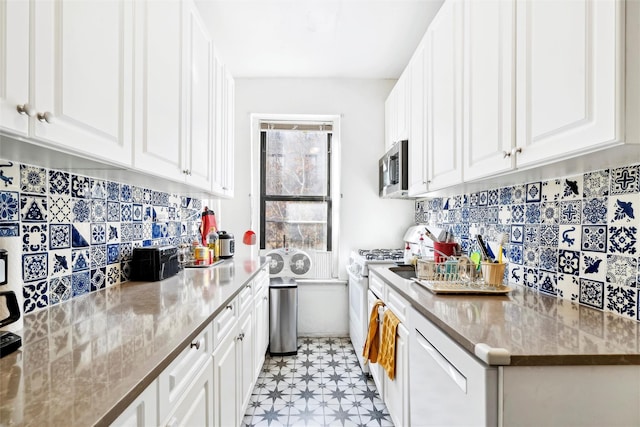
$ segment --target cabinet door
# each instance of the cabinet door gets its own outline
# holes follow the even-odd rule
[[[409,421],[409,333],[402,322],[398,327],[396,339],[396,356],[395,379],[391,381],[385,371],[382,372],[384,379],[384,402],[388,409],[395,426],[406,426],[411,425]]]
[[[410,76],[408,72],[408,68],[407,67],[398,80],[396,86],[396,118],[397,122],[396,127],[396,141],[405,140],[409,138],[409,133],[410,129],[409,126],[411,95],[409,92]]]
[[[427,31],[426,77],[427,91],[427,137],[429,189],[434,190],[462,182],[461,85],[460,31],[457,30],[461,24],[459,4],[457,0],[451,0],[444,3]]]
[[[127,426],[128,427],[141,427],[158,425],[157,418],[157,412],[158,386],[157,381],[154,381],[129,405],[111,425],[113,427]]]
[[[214,142],[213,126],[214,116],[213,86],[214,82],[213,65],[213,46],[211,38],[195,6],[192,2],[188,2],[187,12],[185,16],[186,34],[188,38],[186,45],[188,48],[186,66],[186,72],[188,83],[188,104],[186,132],[187,132],[186,155],[187,161],[185,167],[187,171],[186,178],[187,183],[208,190],[212,183],[213,169],[211,165]]]
[[[384,372],[382,368],[378,363],[374,363],[368,362],[371,375],[373,379],[377,389],[380,396],[384,396],[384,380],[383,376],[382,376]],[[375,301],[378,299],[374,293],[369,290],[368,293],[368,313],[370,313],[373,308]]]
[[[224,154],[223,150],[224,136],[224,116],[223,112],[224,106],[224,93],[225,79],[224,66],[218,57],[214,55],[214,75],[215,79],[214,92],[215,109],[214,132],[214,145],[212,167],[213,165],[213,173],[212,192],[219,194],[224,194]]]
[[[384,105],[385,111],[385,152],[389,150],[392,146],[394,141],[393,142],[392,122],[394,121],[393,114],[395,114],[393,107],[393,90],[387,98]]]
[[[167,424],[168,427],[188,426],[213,427],[213,363],[210,358],[199,374],[190,385],[190,387],[176,407]]]
[[[239,414],[238,404],[237,361],[237,334],[231,333],[217,345],[213,354],[214,374],[213,372],[214,384],[214,425],[217,427],[223,427],[239,425],[238,412]]]
[[[184,102],[182,59],[183,48],[182,25],[182,3],[177,0],[166,0],[158,1],[145,0],[136,2],[136,20],[135,111],[136,120],[135,131],[134,166],[138,169],[154,174],[159,174],[168,179],[183,181],[184,147]]]
[[[224,134],[222,146],[223,172],[222,188],[224,197],[233,197],[234,183],[234,140],[235,134],[234,130],[235,122],[235,83],[233,78],[229,72],[225,68],[224,89],[224,106],[223,110],[224,118]]]
[[[11,0],[0,2],[0,41],[0,62],[3,66],[0,76],[0,129],[5,129],[26,136],[29,128],[29,119],[27,114],[19,114],[17,107],[30,103],[29,92],[29,14],[32,3],[26,1]]]
[[[35,35],[32,70],[34,77],[33,105],[38,113],[47,115],[47,121],[34,119],[32,135],[74,152],[115,163],[131,166],[132,128],[132,69],[133,3],[129,1],[102,0],[89,2],[56,0],[45,2],[35,2],[35,27],[32,31]],[[22,31],[28,35],[28,26]]]
[[[269,279],[267,274],[261,279],[257,280],[267,281],[262,285],[260,293],[255,295],[255,305],[256,309],[255,318],[255,331],[254,378],[257,378],[259,375],[265,360],[265,356],[268,343],[269,308],[268,291]]]
[[[517,10],[517,145],[523,150],[516,158],[518,167],[575,155],[621,141],[624,92],[623,71],[624,44],[622,38],[624,1],[562,0],[551,2],[517,1]]]
[[[497,0],[481,1],[465,0],[463,4],[464,10],[463,40],[464,52],[463,64],[464,74],[464,133],[463,151],[464,155],[464,180],[466,181],[510,170],[513,163],[511,152],[515,141],[514,132],[515,95],[514,56],[515,35],[514,28],[514,2]]]
[[[249,402],[253,388],[255,378],[254,373],[255,371],[253,362],[254,348],[253,309],[250,309],[240,318],[238,338],[239,336],[238,357],[238,383],[240,386],[239,390],[238,420],[242,419],[245,410]]]
[[[418,47],[409,65],[410,85],[410,127],[408,147],[409,151],[409,183],[408,192],[409,196],[415,196],[427,191],[427,175],[426,140],[425,125],[426,117],[425,104],[426,100],[424,95],[425,89],[425,43],[423,42]]]

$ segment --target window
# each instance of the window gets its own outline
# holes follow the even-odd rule
[[[327,251],[331,251],[332,243],[331,153],[332,128],[330,124],[322,123],[272,123],[262,122],[260,136],[261,144],[261,228],[260,243],[262,249],[274,249],[286,246],[294,248]]]

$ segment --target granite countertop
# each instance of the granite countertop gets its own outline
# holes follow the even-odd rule
[[[69,426],[108,425],[136,398],[267,262],[254,247],[239,247],[235,256],[214,267],[203,269],[186,269],[173,277],[159,282],[128,282],[91,293],[25,316],[22,332],[23,345],[19,351],[0,359],[0,425],[65,425]]]
[[[511,366],[544,365],[640,365],[640,322],[580,305],[570,301],[544,295],[524,287],[513,285],[514,290],[506,296],[454,295],[436,295],[411,280],[401,278],[386,267],[375,267],[371,269],[409,301],[416,310],[436,325],[470,353],[475,354],[477,344],[483,343],[492,348],[503,348],[509,353]]]

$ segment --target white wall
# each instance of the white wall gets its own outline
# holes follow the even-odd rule
[[[341,154],[342,190],[340,229],[340,260],[339,277],[346,279],[345,265],[350,251],[358,248],[401,247],[404,231],[413,221],[413,201],[382,199],[378,198],[378,160],[384,152],[384,101],[396,81],[389,80],[342,79],[236,79],[235,176],[235,199],[222,201],[219,216],[221,227],[235,234],[237,243],[242,245],[242,235],[249,226],[249,196],[251,192],[250,169],[255,170],[254,179],[259,180],[259,149],[254,149],[251,160],[251,125],[250,114],[310,114],[341,115]],[[258,224],[254,224],[254,229],[258,233]]]

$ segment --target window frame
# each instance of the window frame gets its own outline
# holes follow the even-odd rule
[[[267,130],[260,129],[259,133],[260,147],[260,230],[260,249],[264,250],[266,245],[266,202],[272,201],[318,202],[327,203],[327,219],[326,248],[322,249],[328,252],[332,252],[333,244],[333,211],[332,188],[332,153],[333,131],[327,131],[327,170],[326,177],[327,183],[326,194],[321,196],[298,196],[266,195],[266,165],[267,155],[266,151],[267,137]]]

